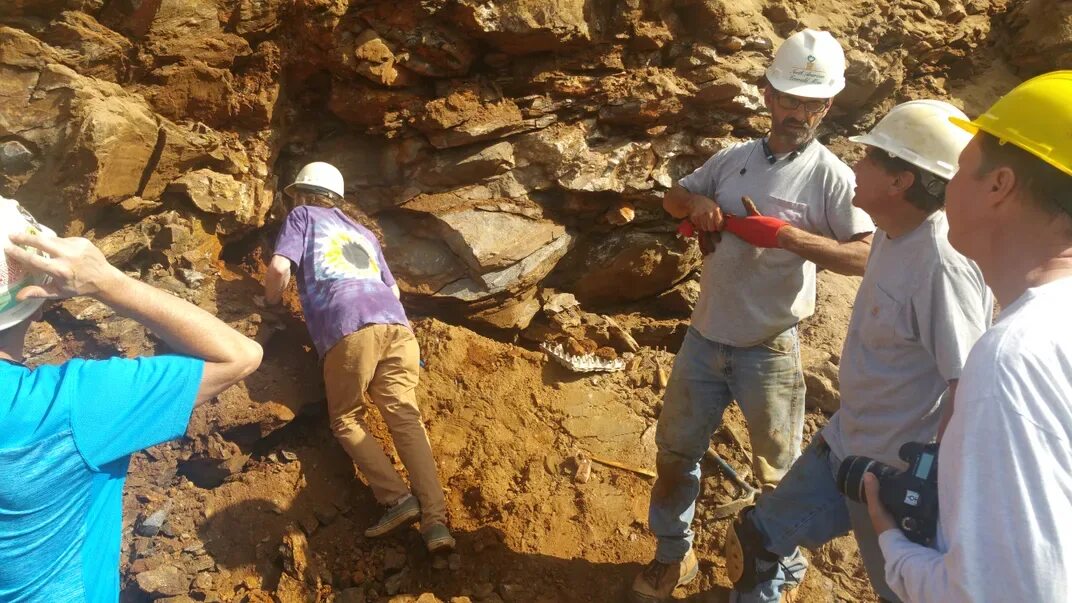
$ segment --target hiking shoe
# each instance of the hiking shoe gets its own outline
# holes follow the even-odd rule
[[[439,523],[435,523],[427,530],[422,533],[427,549],[431,553],[453,550],[456,546],[456,542],[446,525]]]
[[[363,534],[369,538],[380,537],[400,527],[411,524],[419,518],[421,511],[418,499],[411,495],[401,502],[389,508],[377,523],[367,529]]]
[[[662,603],[670,600],[672,593],[676,587],[684,585],[692,581],[698,573],[698,563],[694,553],[691,549],[681,562],[670,564],[665,564],[653,559],[634,580],[628,600],[632,603]]]

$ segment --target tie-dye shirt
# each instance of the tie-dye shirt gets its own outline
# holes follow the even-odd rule
[[[297,267],[299,290],[307,327],[321,358],[343,337],[369,324],[408,324],[404,309],[392,290],[395,280],[384,259],[381,247],[372,232],[356,223],[338,209],[309,206],[298,206],[288,214],[277,239],[275,253],[291,260]]]

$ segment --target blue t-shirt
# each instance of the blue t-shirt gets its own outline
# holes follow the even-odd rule
[[[338,209],[299,205],[287,215],[277,239],[275,254],[286,257],[298,266],[299,290],[307,326],[321,358],[343,337],[369,324],[408,324],[403,307],[391,288],[396,282],[387,265],[378,241],[372,232],[354,222]]]
[[[75,359],[58,366],[44,366],[34,369],[0,360],[0,586],[0,602],[86,602],[116,603],[119,595],[119,566],[123,486],[131,453],[184,435],[200,384],[204,361],[176,355],[133,359],[114,358],[99,361]]]

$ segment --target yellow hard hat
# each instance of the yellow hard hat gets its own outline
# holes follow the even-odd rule
[[[983,114],[973,121],[950,117],[951,122],[973,134],[981,130],[1025,150],[1072,177],[1072,70],[1062,70],[1043,74],[1022,83],[998,100]]]

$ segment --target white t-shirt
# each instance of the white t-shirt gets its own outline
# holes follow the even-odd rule
[[[933,442],[941,415],[939,401],[951,380],[958,379],[970,350],[992,321],[993,299],[978,267],[951,247],[947,239],[948,225],[945,213],[938,210],[910,232],[892,240],[880,229],[874,237],[866,271],[856,298],[842,354],[839,377],[841,405],[822,432],[825,439],[839,459],[851,455],[864,455],[901,469],[907,465],[896,454],[903,443],[912,441]]]
[[[1072,601],[1072,276],[1030,289],[1011,305],[971,351],[958,386],[954,415],[943,437],[939,457],[940,524],[936,551],[913,544],[895,529],[880,535],[888,583],[906,602],[1053,603]]]
[[[741,198],[748,195],[762,214],[783,219],[799,229],[845,242],[856,235],[874,232],[875,228],[866,213],[852,206],[855,182],[853,171],[819,142],[813,141],[796,155],[769,162],[760,139],[731,146],[717,153],[702,166],[678,183],[688,191],[715,199],[723,210],[742,216],[746,214]],[[716,251],[704,259],[701,280],[701,293],[692,316],[692,326],[709,340],[740,347],[756,345],[780,333],[813,313],[815,305],[815,265],[793,253],[782,249],[759,249],[726,232]]]

